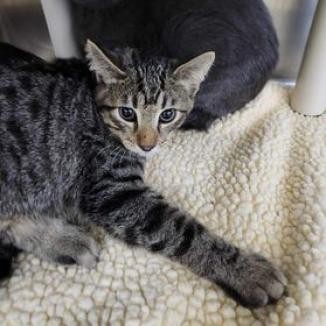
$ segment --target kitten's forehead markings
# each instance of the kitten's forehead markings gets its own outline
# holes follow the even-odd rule
[[[138,93],[138,104],[139,108],[140,106],[143,107],[146,111],[146,102],[145,95],[142,93]]]
[[[155,101],[155,105],[162,107],[163,107],[164,97],[165,96],[163,92],[161,91],[159,91],[156,96]]]
[[[138,67],[137,69],[138,85],[138,92],[144,95],[144,106],[156,104],[158,100],[160,94],[162,90],[161,88],[161,84],[159,76],[158,76],[156,71],[154,72],[146,66],[142,67]]]
[[[162,90],[158,87],[155,94],[153,98],[154,104],[158,105],[162,103],[160,100],[161,94],[162,94]]]
[[[131,107],[134,107],[136,110],[137,106],[137,102],[135,106],[134,104],[134,100],[133,95],[129,94],[126,98],[126,102],[125,100],[126,105],[125,106],[133,108]]]
[[[130,96],[132,96],[132,105],[134,109],[137,109],[138,105],[138,94],[134,94]]]
[[[169,104],[170,100],[165,92],[162,97],[163,97],[162,100],[162,106],[161,104],[162,109],[166,108]]]

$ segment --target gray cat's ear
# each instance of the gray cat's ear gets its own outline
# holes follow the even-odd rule
[[[89,66],[91,71],[94,71],[98,79],[103,81],[106,84],[118,83],[124,81],[126,77],[126,73],[116,66],[107,56],[96,44],[89,40],[88,39],[85,48],[86,56],[89,61]]]
[[[176,68],[176,69],[173,73],[176,82],[181,84],[194,96],[198,90],[200,86],[201,82],[203,82],[209,71],[215,59],[215,54],[213,51],[209,51],[202,54],[183,64]]]

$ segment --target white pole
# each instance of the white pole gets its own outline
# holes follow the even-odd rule
[[[51,40],[54,50],[56,57],[60,58],[64,58],[79,57],[79,52],[76,40],[74,34],[74,29],[69,0],[41,0],[42,7],[44,12]]]
[[[304,57],[301,66],[297,83],[292,95],[291,102],[293,110],[306,115],[319,115],[326,111],[326,0],[319,0],[316,10],[309,37],[305,50]]]

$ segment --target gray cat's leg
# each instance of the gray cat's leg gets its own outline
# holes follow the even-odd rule
[[[94,267],[98,259],[99,250],[95,241],[80,228],[78,226],[69,224],[63,220],[59,219],[42,217],[43,218],[12,217],[7,223],[7,228],[2,232],[5,232],[7,241],[14,245],[15,247],[34,254],[43,259],[62,264],[78,264],[90,268]]]

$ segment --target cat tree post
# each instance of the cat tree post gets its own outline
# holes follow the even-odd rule
[[[319,115],[326,111],[326,29],[326,0],[319,0],[306,47],[297,82],[291,99],[291,103],[293,110],[306,115]]]
[[[79,57],[79,52],[78,48],[74,34],[74,29],[72,17],[71,13],[70,0],[41,0],[43,10],[46,20],[51,40],[54,50],[56,57],[60,58],[64,58]]]

